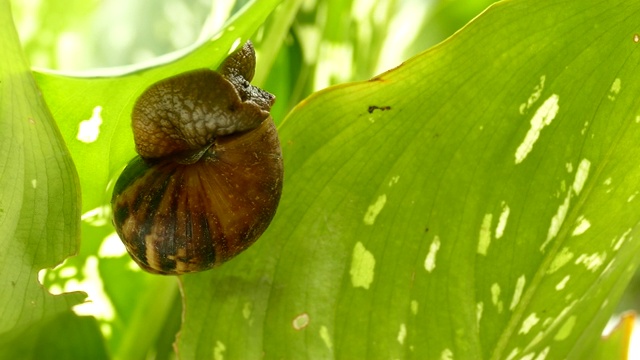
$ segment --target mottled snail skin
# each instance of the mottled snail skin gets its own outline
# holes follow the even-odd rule
[[[251,245],[266,229],[275,214],[282,190],[283,167],[279,140],[269,110],[274,101],[274,96],[249,84],[255,64],[255,53],[248,42],[243,48],[226,59],[217,72],[209,70],[197,70],[166,79],[153,85],[140,96],[132,113],[132,124],[138,156],[130,162],[116,183],[112,200],[115,227],[132,258],[146,271],[161,274],[181,274],[207,270],[233,257]]]

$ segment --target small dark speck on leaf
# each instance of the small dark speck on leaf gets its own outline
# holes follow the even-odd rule
[[[382,111],[391,110],[391,107],[389,106],[378,106],[372,105],[368,107],[368,111],[369,113],[373,113],[373,111],[378,110]]]
[[[430,232],[429,231],[429,229],[427,226],[424,231],[426,233]]]

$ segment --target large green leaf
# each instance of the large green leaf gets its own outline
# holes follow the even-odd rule
[[[38,282],[38,270],[54,266],[77,251],[79,238],[80,202],[78,179],[72,161],[32,75],[14,29],[8,1],[0,1],[0,50],[3,55],[0,61],[0,235],[0,278],[2,282],[0,293],[0,358],[39,358],[37,345],[60,342],[64,330],[84,328],[82,335],[52,349],[58,349],[60,355],[85,353],[96,357],[104,354],[104,347],[100,347],[102,340],[94,319],[77,317],[71,311],[71,306],[80,303],[85,296],[79,293],[52,296]],[[95,346],[84,348],[78,344],[91,344]]]
[[[286,176],[282,202],[272,226],[255,246],[218,270],[183,278],[185,312],[178,347],[184,358],[248,358],[262,356],[269,358],[329,357],[350,358],[584,358],[595,343],[616,302],[637,265],[640,176],[638,138],[640,134],[638,65],[640,58],[636,21],[640,11],[638,1],[522,1],[500,2],[441,45],[370,81],[340,86],[323,91],[300,103],[281,127]]]

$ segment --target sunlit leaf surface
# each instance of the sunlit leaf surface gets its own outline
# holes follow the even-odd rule
[[[45,267],[52,267],[77,251],[79,238],[80,200],[77,175],[70,156],[36,85],[20,46],[7,1],[0,1],[0,50],[3,55],[0,63],[0,280],[0,358],[31,358],[37,351],[37,344],[60,342],[61,329],[82,327],[86,330],[82,337],[73,337],[59,348],[62,354],[78,354],[84,351],[75,346],[81,343],[92,343],[90,352],[94,357],[103,354],[102,338],[93,318],[80,319],[71,312],[71,306],[82,301],[85,296],[79,293],[52,296],[38,282],[38,271]]]
[[[636,21],[640,8],[639,2],[508,1],[496,5],[441,45],[370,81],[331,88],[303,101],[280,127],[286,173],[282,204],[271,227],[259,242],[235,260],[214,271],[184,277],[185,320],[179,340],[179,352],[186,357],[239,357],[297,358],[304,354],[315,357],[374,358],[584,358],[593,346],[636,265],[640,167],[635,164],[640,155],[636,142],[640,135],[638,62],[640,58]]]

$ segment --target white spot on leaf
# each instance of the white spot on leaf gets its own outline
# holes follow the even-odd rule
[[[550,350],[550,347],[546,346],[535,359],[536,360],[545,360]]]
[[[220,341],[216,341],[216,342],[213,353],[214,353],[214,360],[223,360],[224,358],[224,353],[226,350],[226,346]]]
[[[534,91],[527,100],[526,102],[521,104],[519,108],[520,115],[521,114],[525,114],[526,110],[527,110],[539,99],[542,92],[544,88],[546,78],[545,74],[540,77],[540,81],[539,84],[534,87]]]
[[[406,326],[403,322],[400,326],[399,332],[397,337],[397,341],[402,345],[404,344],[405,336],[406,338],[407,332]]]
[[[614,238],[612,242],[613,248],[614,251],[618,251],[622,245],[627,239],[627,236],[631,233],[632,229],[630,228],[626,231],[625,231],[619,239]]]
[[[582,234],[588,230],[590,228],[591,224],[587,219],[582,216],[581,215],[578,219],[578,223],[572,233],[572,236],[577,236]]]
[[[513,360],[520,352],[521,351],[520,348],[515,347],[511,352],[510,352],[506,359],[507,360]]]
[[[552,274],[570,261],[574,257],[574,253],[570,252],[568,247],[564,247],[555,257],[551,263],[547,272],[548,274]]]
[[[447,348],[443,350],[441,354],[440,360],[453,360],[453,351]]]
[[[373,225],[377,217],[384,207],[386,203],[387,199],[386,195],[384,194],[379,196],[375,203],[369,206],[363,220],[366,225]]]
[[[330,336],[328,328],[326,326],[322,325],[320,328],[319,333],[320,336],[323,341],[327,347],[328,349],[332,349],[332,343],[331,336]]]
[[[510,209],[508,205],[504,202],[502,202],[502,211],[499,218],[498,223],[496,227],[495,234],[496,239],[500,239],[503,236],[506,226],[510,212]]]
[[[481,255],[487,255],[487,251],[490,245],[491,241],[491,227],[492,219],[493,215],[489,213],[484,216],[480,229],[479,233],[479,237],[477,249],[477,253]]]
[[[424,268],[425,266],[426,271],[430,273],[431,272],[435,269],[436,265],[436,257],[437,253],[440,248],[441,244],[440,242],[440,238],[436,235],[433,240],[429,248],[429,251],[425,259]]]
[[[478,302],[476,305],[476,316],[477,326],[479,329],[479,324],[482,317],[483,312],[484,308],[484,303],[482,302]]]
[[[236,38],[232,44],[229,50],[228,51],[228,55],[229,55],[235,51],[237,50],[240,45],[242,41],[242,39],[240,38]]]
[[[540,246],[540,251],[545,251],[545,248],[552,239],[556,236],[560,229],[560,228],[564,221],[570,204],[571,192],[569,191],[566,196],[564,201],[558,208],[556,214],[552,217],[551,222],[545,242]]]
[[[573,164],[569,162],[565,164],[568,174],[569,173],[573,172]]]
[[[530,121],[531,126],[524,139],[517,149],[515,155],[515,163],[518,164],[524,160],[531,151],[541,132],[544,127],[550,125],[556,116],[559,109],[559,97],[557,94],[553,94],[540,106]]]
[[[520,360],[534,360],[534,358],[536,354],[535,352],[531,352],[533,353],[529,353],[520,358]]]
[[[586,159],[582,159],[579,165],[572,187],[577,196],[579,195],[584,185],[589,174],[590,166],[591,165],[590,161]]]
[[[550,242],[550,241],[556,237],[566,217],[570,204],[572,194],[571,189],[572,189],[575,195],[579,195],[588,177],[591,163],[586,159],[582,159],[578,167],[572,186],[567,192],[564,202],[559,207],[556,214],[552,217],[546,240],[540,247],[540,251],[544,252],[546,247]]]
[[[609,100],[614,101],[616,97],[616,95],[618,95],[621,89],[621,82],[620,78],[616,78],[612,84],[610,88],[610,89],[608,97]]]
[[[536,313],[531,313],[523,322],[521,327],[518,333],[521,334],[526,334],[530,331],[532,327],[536,325],[540,320],[536,315]]]
[[[517,280],[515,289],[511,304],[510,305],[510,310],[514,310],[518,303],[519,303],[526,281],[525,275],[521,275]]]
[[[412,300],[410,305],[411,311],[413,315],[417,315],[419,307],[419,305],[418,301],[414,300]]]
[[[310,319],[308,314],[306,313],[302,313],[294,318],[292,322],[292,325],[295,330],[301,330],[308,326],[309,324]]]
[[[556,341],[560,341],[564,340],[569,337],[575,325],[576,321],[576,316],[574,315],[568,318],[560,328],[556,334],[553,339]]]
[[[587,131],[589,127],[589,121],[585,121],[585,122],[581,131],[581,135],[584,135]],[[569,172],[571,172],[570,170]]]
[[[491,285],[491,289],[492,301],[493,305],[496,306],[498,313],[501,313],[503,309],[503,303],[500,299],[501,288],[500,288],[499,284],[495,283]]]
[[[597,271],[598,268],[603,264],[606,259],[607,255],[603,252],[602,254],[596,252],[591,255],[583,254],[578,257],[575,262],[576,265],[580,264],[584,264],[587,269],[593,272]]]
[[[570,279],[570,275],[566,275],[555,287],[556,290],[559,291],[564,289],[567,283]]]
[[[250,318],[252,311],[252,309],[253,307],[251,302],[245,302],[242,310],[243,318],[248,320]]]
[[[99,106],[94,107],[92,115],[90,119],[81,121],[79,124],[79,127],[77,137],[78,140],[85,143],[91,143],[96,141],[100,133],[100,127],[102,123],[101,112],[102,108],[103,107]]]
[[[361,287],[368,290],[374,279],[375,258],[372,253],[367,250],[361,242],[357,242],[354,247],[350,271],[352,285],[355,287]]]

